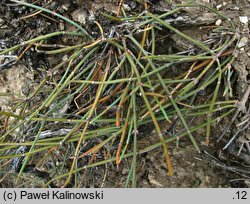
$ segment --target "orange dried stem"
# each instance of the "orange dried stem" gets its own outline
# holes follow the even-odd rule
[[[116,127],[120,127],[120,111],[123,104],[126,100],[126,98],[128,90],[128,84],[122,95],[122,97],[118,105],[118,107],[116,113]]]
[[[125,0],[120,0],[117,10],[117,13],[116,14],[118,18],[120,15],[121,9],[123,5],[124,1]]]
[[[80,149],[81,144],[84,138],[86,132],[90,123],[90,122],[88,119],[85,125],[84,129],[79,139],[75,152],[73,162],[72,162],[70,170],[69,175],[64,185],[64,187],[67,186],[71,179],[72,175],[74,171],[75,165],[78,155],[78,153]],[[100,98],[103,90],[104,84],[100,84],[98,87],[98,91],[97,89],[95,100],[92,107],[89,112],[87,117],[89,120],[92,116],[94,112]],[[106,81],[109,71],[111,62],[112,50],[109,50],[109,56],[104,73],[102,79],[102,81]]]
[[[33,44],[29,44],[24,50],[18,57],[16,60],[17,63],[22,57],[25,53],[26,52],[31,48]]]
[[[33,17],[37,15],[43,11],[41,10],[40,10],[36,12],[25,16],[19,18],[22,20]]]
[[[123,127],[122,133],[120,141],[116,155],[116,164],[119,165],[121,161],[120,158],[121,150],[123,142],[124,142],[125,136],[126,135],[128,126],[130,113],[131,109],[129,107],[129,111],[128,109],[126,120],[125,123]]]

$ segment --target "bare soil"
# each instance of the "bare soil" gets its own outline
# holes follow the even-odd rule
[[[241,122],[249,116],[249,98],[246,99],[246,110],[239,113],[236,117],[234,123],[230,125],[233,115],[223,121],[217,126],[213,128],[212,137],[212,142],[210,146],[202,145],[202,153],[197,153],[188,140],[181,140],[179,144],[172,143],[170,147],[171,160],[173,164],[174,172],[174,177],[169,177],[163,154],[160,148],[154,150],[143,154],[138,157],[137,172],[137,177],[138,187],[201,187],[250,187],[250,153],[247,149],[247,146],[243,146],[242,152],[238,155],[239,148],[245,142],[250,142],[250,137],[249,126],[246,131],[241,132],[233,144],[227,149],[223,151],[223,147],[237,130],[235,125]],[[56,59],[48,58],[42,54],[37,54],[34,50],[30,50],[24,56],[21,63],[17,66],[10,60],[8,68],[2,69],[0,66],[0,92],[9,93],[9,97],[4,97],[0,96],[0,110],[8,110],[12,103],[19,98],[25,98],[30,91],[36,86],[38,81],[42,78],[40,70],[49,68],[56,64],[61,58],[61,56]],[[71,27],[61,22],[56,22],[40,16],[31,18],[23,21],[17,18],[25,16],[35,11],[29,8],[16,6],[10,6],[10,1],[4,0],[0,4],[0,48],[3,49],[14,45],[30,38],[60,29],[70,31]],[[235,92],[235,98],[241,101],[250,85],[249,76],[250,69],[249,28],[249,23],[245,24],[240,21],[240,17],[245,16],[250,17],[250,0],[199,0],[199,2],[206,2],[221,12],[230,17],[237,27],[239,38],[239,42],[244,38],[248,40],[242,47],[238,46],[236,51],[237,59],[233,66],[237,74],[237,86]],[[98,20],[100,11],[116,12],[117,8],[117,1],[110,1],[89,0],[85,1],[75,1],[75,4],[70,1],[53,1],[50,7],[55,7],[56,11],[82,24],[85,24],[88,30],[92,30],[93,33],[97,32],[90,27],[92,26],[87,17],[93,15]],[[87,187],[124,187],[129,170],[129,165],[130,159],[126,159],[119,169],[112,163],[107,165],[86,170],[86,174],[89,178],[85,185]],[[25,183],[23,187],[42,187],[44,183],[50,179],[47,170],[35,170],[30,167],[33,171],[26,170],[21,180]],[[141,132],[142,139],[139,145],[143,147],[159,141],[151,127],[146,127]],[[219,18],[214,19],[208,12],[209,19],[201,10],[190,8],[186,10],[187,15],[195,16],[202,20],[212,20],[217,23]],[[167,11],[170,7],[160,0],[158,1],[152,1],[151,7],[152,11],[161,13]],[[9,179],[0,181],[0,187],[12,187],[16,185],[14,181],[15,173],[10,173]],[[135,1],[129,0],[125,1],[126,6],[134,13],[140,10],[139,6]],[[193,37],[202,38],[207,33],[200,33],[196,28],[192,29],[182,30]],[[221,142],[216,141],[228,126],[229,130]],[[108,21],[101,20],[103,27],[108,30],[110,25]],[[204,131],[202,130],[197,133],[197,137],[204,141]],[[175,38],[176,46],[184,46],[181,41]],[[73,44],[69,40],[65,38],[64,41]],[[163,123],[162,127],[167,129],[167,125]],[[185,1],[175,1],[175,3],[182,3]],[[61,185],[58,183],[54,183],[55,187]]]

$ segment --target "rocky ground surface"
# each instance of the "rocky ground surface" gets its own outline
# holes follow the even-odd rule
[[[172,178],[167,175],[167,170],[161,150],[159,149],[141,155],[138,159],[137,175],[138,187],[250,187],[250,148],[249,150],[250,137],[249,126],[247,130],[240,133],[234,147],[226,151],[222,150],[223,146],[215,141],[208,147],[204,147],[204,151],[200,154],[194,151],[187,141],[183,141],[179,145],[173,144],[170,147],[170,152],[175,174]],[[39,80],[43,78],[40,71],[47,68],[52,67],[61,59],[61,55],[56,59],[48,58],[42,54],[37,54],[35,50],[29,50],[18,65],[15,65],[16,55],[4,60],[0,59],[0,95],[0,109],[4,111],[8,111],[14,102],[25,98],[32,89],[37,85]],[[21,6],[10,6],[10,1],[4,0],[0,2],[0,49],[4,49],[33,37],[60,29],[61,30],[69,31],[73,28],[66,23],[52,19],[44,18],[41,16],[24,19],[35,10]],[[208,3],[216,9],[226,15],[230,17],[237,27],[239,40],[235,50],[236,60],[233,66],[238,76],[237,99],[246,104],[249,100],[249,95],[244,99],[249,88],[250,84],[249,78],[250,66],[249,32],[250,0],[200,0],[197,2]],[[99,19],[107,33],[110,28],[108,22],[103,21],[99,16],[101,11],[106,11],[110,13],[116,13],[119,1],[102,1],[98,0],[76,1],[52,1],[46,0],[49,7],[83,25],[94,34],[99,30],[92,29],[93,25],[93,19]],[[130,161],[129,159],[123,164],[123,168],[118,169],[114,166],[109,167],[95,168],[86,171],[92,179],[93,183],[89,183],[88,186],[105,187],[123,187],[129,170],[127,165]],[[233,124],[231,122],[232,118],[229,118],[213,130],[213,136],[217,137],[231,124],[227,133],[225,138],[230,139],[238,130],[236,125],[250,118],[249,103],[248,108],[244,107],[238,114]],[[185,15],[191,16],[203,22],[211,19],[217,25],[223,23],[222,19],[216,17],[214,20],[212,15],[208,12],[203,12],[193,8],[188,8]],[[43,179],[42,172],[25,172],[23,180],[27,182],[27,187],[36,186],[42,186],[46,179]],[[151,1],[151,9],[155,12],[161,13],[168,10],[169,6],[160,0],[158,1]],[[149,128],[142,133],[145,137],[144,142],[148,144],[152,144],[157,141],[154,131]],[[131,12],[136,12],[140,9],[137,1],[125,0],[123,8]],[[207,34],[194,30],[186,30],[191,36],[199,38]],[[5,187],[10,187],[16,184],[9,179],[7,181],[3,178],[0,182],[0,186]],[[173,38],[176,42],[177,46],[187,46],[177,39]],[[246,145],[240,155],[238,155],[240,145]],[[69,40],[65,37],[62,41],[71,44],[75,43]],[[185,1],[175,1],[175,3],[182,3]],[[105,181],[101,178],[106,174]],[[8,66],[3,66],[3,64],[8,64]],[[200,131],[201,135],[205,132]]]

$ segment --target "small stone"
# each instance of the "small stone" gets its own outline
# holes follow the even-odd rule
[[[137,6],[137,2],[135,1],[131,1],[130,5],[131,9],[135,9]]]
[[[216,26],[220,26],[222,22],[221,18],[220,20],[219,18],[215,23]]]
[[[85,11],[81,9],[79,9],[75,10],[72,14],[72,18],[76,21],[82,24],[85,24],[86,23],[86,19],[87,15]]]
[[[70,3],[65,3],[67,4],[63,4],[62,7],[65,11],[68,11],[70,6]]]
[[[248,16],[240,16],[239,19],[241,23],[246,24],[248,23]]]
[[[245,179],[247,180],[244,181],[245,183],[248,187],[249,189],[250,187],[250,180]]]
[[[65,26],[64,22],[60,22],[59,24],[59,28],[62,32],[63,31],[65,30]]]
[[[217,10],[221,9],[223,5],[221,4],[217,5],[216,8]]]
[[[130,6],[127,4],[123,4],[123,8],[125,12],[126,10],[128,12],[132,10]]]
[[[240,8],[236,6],[231,9],[233,10],[237,10],[237,12]]]
[[[65,54],[62,58],[63,61],[67,61],[68,60],[68,56],[66,55]]]
[[[90,15],[88,16],[88,20],[93,23],[96,19],[96,18],[93,11],[90,11]]]
[[[247,37],[243,37],[240,41],[237,47],[240,48],[241,48],[246,46],[248,42],[248,38]]]
[[[164,187],[160,182],[156,180],[154,175],[151,173],[152,174],[149,173],[148,177],[150,184],[154,186],[154,187],[163,188]]]

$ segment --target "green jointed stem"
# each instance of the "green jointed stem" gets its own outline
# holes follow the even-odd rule
[[[74,155],[73,162],[72,162],[70,170],[69,175],[64,185],[65,186],[67,186],[71,179],[75,166],[75,165],[78,155],[81,144],[84,138],[87,131],[87,129],[90,123],[90,121],[89,121],[92,116],[100,98],[103,91],[104,84],[100,84],[98,88],[96,93],[95,100],[88,114],[88,118],[87,116],[88,121],[86,122],[83,130],[77,145]],[[111,52],[110,50],[109,54],[105,70],[103,75],[102,78],[103,81],[106,81],[109,71],[110,67],[111,59]],[[69,81],[71,78],[68,80]],[[73,75],[72,76],[73,78]]]
[[[21,47],[22,46],[36,42],[46,39],[56,36],[61,35],[69,35],[82,36],[82,34],[74,32],[70,32],[60,31],[61,32],[56,32],[52,33],[37,37],[27,41],[25,41],[22,43],[18,45],[12,47],[8,49],[3,50],[5,51],[0,52],[0,55],[3,55],[10,52],[15,50]]]
[[[29,153],[25,158],[20,170],[17,177],[17,181],[18,181],[26,166],[29,160],[30,156],[30,154],[33,150],[34,149],[37,142],[38,141],[42,131],[44,127],[45,122],[43,121],[40,126],[40,128],[36,137],[29,151]]]
[[[160,83],[166,92],[170,100],[174,107],[182,122],[187,131],[191,141],[199,153],[200,151],[200,149],[195,140],[193,136],[189,130],[189,128],[179,108],[169,91],[168,88],[164,82],[160,74],[158,73],[156,73],[158,80],[159,78]],[[138,47],[144,54],[146,57],[147,55],[147,53],[141,46],[133,37],[134,36],[128,36]],[[154,71],[156,69],[155,65],[153,63],[149,58],[148,60],[150,64]],[[152,36],[153,40],[152,40],[154,43],[154,31],[152,28]]]
[[[213,96],[211,103],[211,105],[209,111],[207,122],[206,135],[206,144],[208,145],[209,143],[211,131],[211,123],[210,125],[212,118],[212,117],[214,106],[216,101],[220,86],[221,83],[222,73],[221,65],[219,59],[217,59],[218,71],[218,79],[217,83]]]
[[[84,168],[79,168],[78,159],[86,155],[81,153],[82,141],[91,141],[95,138],[101,138],[99,144],[91,149],[83,150],[87,154],[95,153],[108,144],[113,147],[115,141],[120,141],[121,146],[118,155],[119,161],[131,156],[131,165],[127,179],[126,186],[136,187],[136,170],[137,156],[160,146],[163,147],[170,175],[173,173],[166,143],[173,141],[184,136],[189,136],[195,148],[200,151],[192,134],[196,130],[206,127],[206,138],[208,142],[212,125],[216,120],[222,118],[234,110],[236,105],[235,101],[217,101],[222,77],[231,61],[231,52],[229,48],[235,42],[236,36],[233,32],[233,28],[220,27],[214,31],[218,33],[224,33],[225,37],[218,43],[214,45],[213,50],[208,47],[209,43],[205,44],[181,32],[170,24],[164,21],[164,18],[181,10],[178,4],[177,8],[159,16],[145,12],[138,16],[127,17],[123,18],[109,17],[122,22],[130,23],[135,25],[130,35],[125,36],[126,43],[121,43],[121,38],[115,34],[111,37],[103,39],[99,38],[87,46],[83,41],[76,45],[68,46],[54,46],[44,44],[44,48],[53,48],[57,50],[41,49],[44,54],[57,54],[67,52],[71,54],[69,58],[61,62],[51,70],[52,76],[47,75],[32,94],[28,98],[18,103],[12,112],[0,112],[1,120],[6,120],[3,134],[0,143],[0,159],[7,159],[26,156],[21,169],[20,176],[31,156],[46,152],[53,147],[61,149],[67,147],[67,153],[62,156],[63,163],[60,174],[67,165],[67,156],[74,155],[69,172],[53,179],[48,183],[68,176],[65,186],[70,182],[72,177],[75,176],[75,187],[80,177],[80,171]],[[169,54],[156,55],[156,36],[155,29],[163,30],[165,27],[203,50],[200,54],[187,55]],[[1,52],[3,54],[13,51],[24,45],[43,43],[51,37],[66,34],[74,36],[84,36],[84,29],[59,15],[44,8],[23,2],[14,1],[49,13],[67,21],[78,28],[82,32],[57,32],[35,38]],[[159,143],[149,146],[142,150],[138,151],[138,129],[144,125],[148,125],[153,122],[160,140]],[[166,140],[163,136],[159,121],[174,120],[177,116],[185,128],[174,136]],[[168,73],[173,66],[186,65],[191,70],[190,62],[198,62],[205,62],[203,66],[195,70],[189,75],[180,75],[174,79],[167,79]],[[207,87],[217,80],[217,84],[210,102],[200,105],[195,104],[199,91]],[[30,125],[34,137],[24,136],[30,140],[18,143],[8,139],[20,128],[24,128],[24,125]],[[207,121],[193,126],[185,120],[190,116],[195,116],[208,115]],[[115,161],[117,157],[110,158],[106,160],[87,165],[86,169]],[[19,154],[15,151],[22,146],[30,148],[28,153]],[[57,122],[59,128],[66,127],[64,132],[49,129]],[[228,109],[227,113],[215,119],[211,117],[217,113],[221,114]],[[140,32],[144,32],[142,43],[133,36],[140,37]],[[37,101],[41,94],[45,94],[45,100]],[[65,106],[70,107],[70,111],[60,111]],[[227,76],[227,83],[230,84],[230,72]],[[43,88],[43,84],[50,85],[49,89]],[[210,70],[214,72],[204,80]],[[126,42],[131,49],[134,53],[127,49]],[[114,154],[115,150],[109,151],[107,147],[108,153]],[[217,61],[218,70],[214,69]],[[120,115],[116,116],[117,108]],[[28,109],[32,104],[34,108]],[[126,145],[122,146],[126,139]],[[105,70],[103,64],[107,65]],[[147,33],[151,30],[151,34]]]
[[[156,129],[157,135],[158,133],[159,138],[162,143],[164,152],[166,157],[167,166],[168,166],[169,175],[173,175],[172,165],[171,164],[169,155],[168,150],[163,138],[162,133],[156,118],[153,112],[150,104],[146,96],[142,86],[141,85],[141,78],[134,62],[131,56],[130,55],[128,50],[125,50],[125,53],[127,58],[131,65],[131,66],[135,73],[138,81],[139,87],[140,90],[144,101],[149,111],[154,124]]]
[[[83,167],[76,169],[73,173],[79,172],[85,169],[98,166],[103,165],[107,163],[114,162],[116,158],[114,157],[107,159],[93,164],[87,165],[83,168]],[[144,149],[138,151],[137,154],[137,155],[148,152],[161,146],[163,144],[160,142],[149,146]],[[172,137],[165,140],[164,142],[167,143],[171,142],[179,138],[186,136],[189,133],[185,132],[176,137]],[[52,182],[56,181],[62,178],[67,177],[69,173],[65,173],[65,174],[59,176],[47,182],[45,186],[49,186]],[[227,116],[235,110],[231,110],[227,112],[219,117],[215,118],[210,122],[214,123],[219,119],[221,119]],[[191,128],[190,131],[193,132],[197,130],[206,126],[207,124],[208,123],[203,123],[199,125],[198,124],[195,128]],[[127,158],[133,156],[134,153],[132,152],[130,153],[126,153],[128,154],[124,155],[124,158]]]

